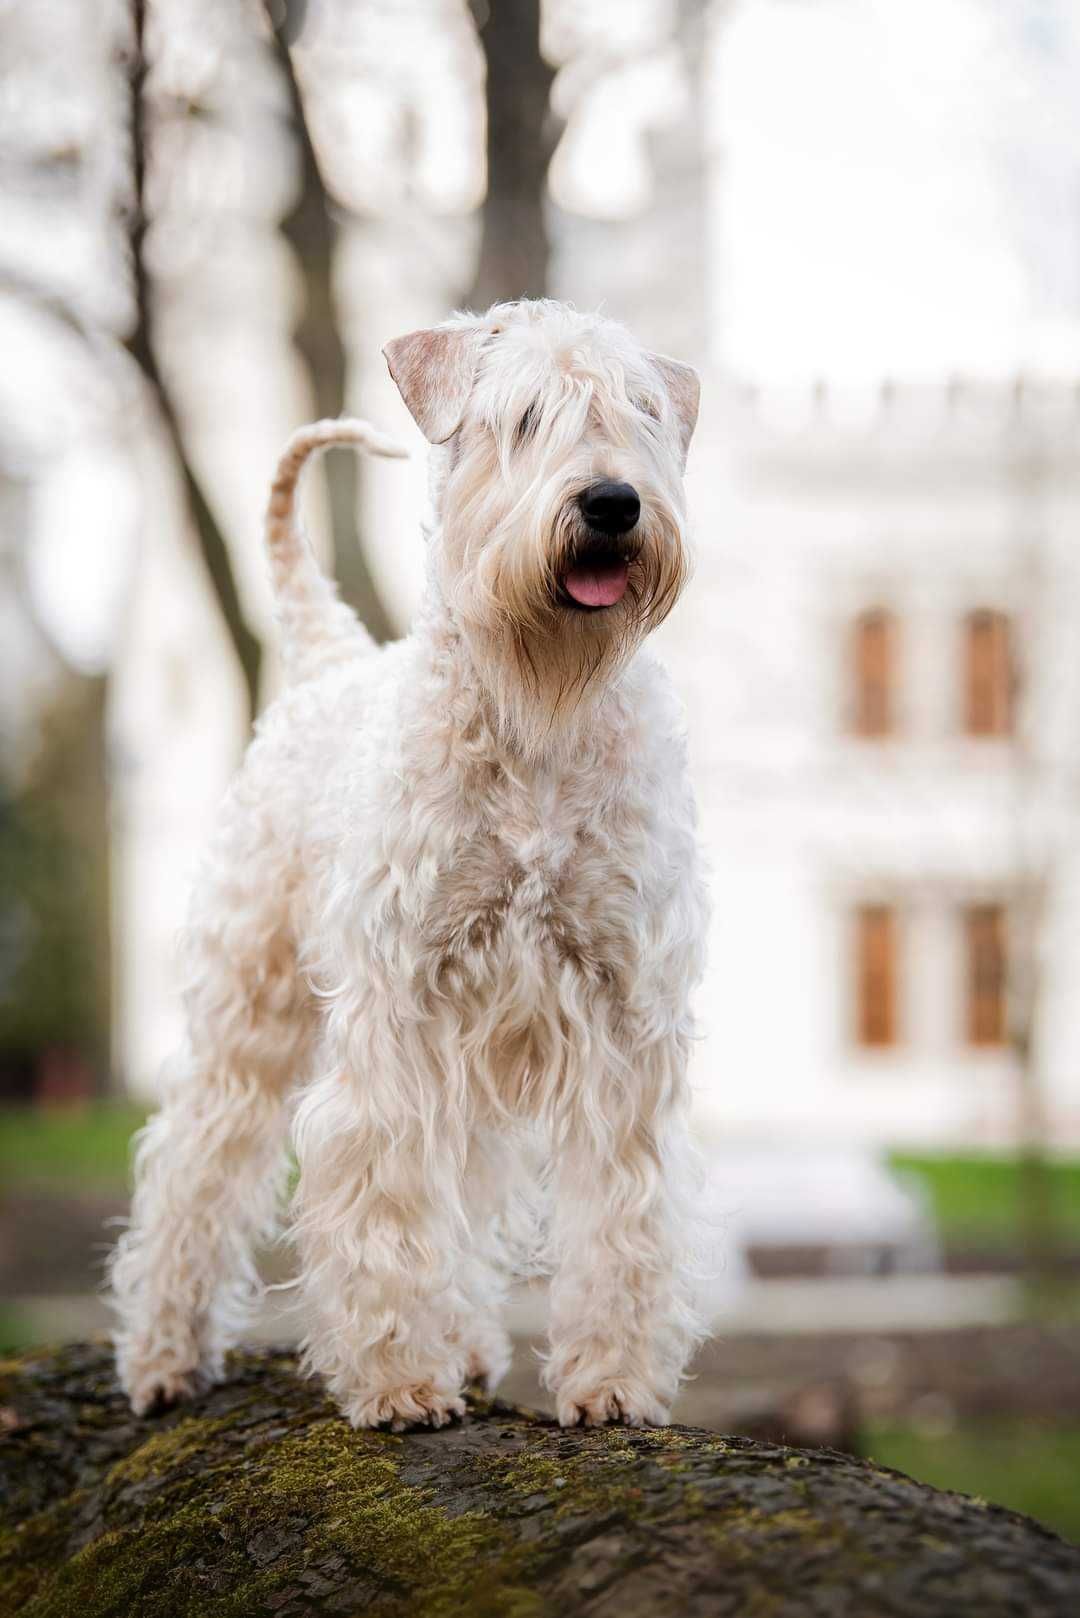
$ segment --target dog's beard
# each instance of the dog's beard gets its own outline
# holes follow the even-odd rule
[[[473,555],[462,545],[449,591],[453,613],[467,637],[501,734],[523,753],[537,753],[573,729],[573,721],[591,710],[642,640],[668,615],[686,581],[688,561],[678,517],[658,500],[648,502],[643,519],[631,533],[614,540],[598,535],[585,524],[575,497],[564,500],[546,532],[542,525],[497,529]],[[614,604],[591,608],[575,601],[566,584],[575,569],[587,571],[618,560],[626,562],[626,587]]]

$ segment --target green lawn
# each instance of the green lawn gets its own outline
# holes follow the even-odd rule
[[[986,1154],[948,1155],[892,1153],[892,1165],[924,1184],[944,1238],[956,1245],[1017,1247],[1021,1238],[1021,1168],[1015,1156]],[[1051,1206],[1058,1238],[1068,1246],[1080,1246],[1080,1158],[1052,1159],[1047,1167]]]
[[[1047,1428],[1017,1420],[1000,1419],[958,1429],[943,1436],[926,1437],[907,1429],[873,1428],[864,1434],[864,1447],[877,1463],[896,1468],[937,1487],[970,1494],[1030,1515],[1070,1541],[1080,1542],[1080,1426]]]
[[[58,1110],[0,1107],[0,1183],[10,1186],[34,1184],[54,1187],[57,1191],[122,1190],[127,1185],[130,1137],[145,1119],[145,1110],[126,1103],[96,1103],[83,1108]]]
[[[32,1323],[28,1322],[23,1312],[0,1302],[0,1356],[18,1353],[35,1345],[32,1331]]]
[[[145,1111],[128,1103],[100,1103],[70,1111],[46,1111],[29,1108],[0,1107],[0,1179],[7,1183],[45,1183],[77,1190],[121,1188],[127,1184],[130,1134],[143,1122]],[[924,1184],[946,1240],[984,1246],[1017,1245],[1020,1230],[1019,1199],[1020,1173],[1016,1158],[1004,1155],[948,1155],[892,1153],[892,1165]],[[1052,1161],[1049,1172],[1057,1229],[1068,1244],[1080,1246],[1080,1158]]]

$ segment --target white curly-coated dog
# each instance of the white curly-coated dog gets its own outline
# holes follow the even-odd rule
[[[687,1120],[688,995],[699,976],[706,918],[680,714],[666,675],[641,642],[672,608],[688,573],[682,469],[697,413],[698,381],[691,367],[643,350],[622,326],[549,301],[518,302],[393,340],[384,351],[405,403],[432,446],[427,600],[410,636],[379,651],[318,569],[293,516],[298,476],[312,452],[343,443],[388,456],[404,452],[361,421],[322,421],[292,438],[273,485],[266,531],[283,641],[286,689],[260,721],[198,881],[184,944],[187,1038],[160,1110],[139,1141],[132,1220],[112,1260],[119,1372],[136,1412],[178,1399],[216,1379],[260,1292],[253,1250],[274,1231],[286,1174],[289,1121],[300,1172],[294,1210],[305,1355],[355,1426],[441,1424],[462,1413],[466,1382],[496,1383],[510,1359],[500,1308],[514,1260],[517,1214],[544,1181],[543,1255],[552,1272],[547,1379],[562,1423],[663,1423],[699,1329],[690,1285],[693,1214]]]

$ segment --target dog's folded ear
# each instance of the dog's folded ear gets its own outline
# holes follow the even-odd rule
[[[672,404],[679,427],[682,455],[685,460],[698,417],[700,397],[700,377],[692,366],[666,356],[654,353],[650,357],[660,374]]]
[[[382,350],[391,374],[411,415],[429,442],[439,445],[450,438],[460,425],[472,387],[479,353],[481,331],[479,327],[458,326],[415,331],[389,341]]]

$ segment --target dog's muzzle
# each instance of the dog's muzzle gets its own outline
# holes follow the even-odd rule
[[[634,539],[632,532],[638,523],[641,507],[637,491],[628,483],[601,481],[590,486],[577,498],[585,530],[574,547],[567,567],[560,580],[559,598],[562,605],[585,611],[598,611],[617,605],[627,590],[630,565],[640,551],[640,542]]]

